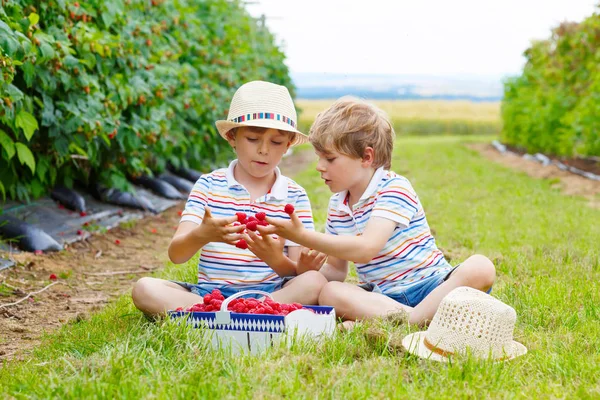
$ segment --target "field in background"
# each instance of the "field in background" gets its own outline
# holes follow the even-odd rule
[[[372,101],[387,112],[393,122],[396,133],[419,134],[499,134],[501,130],[500,107],[500,102],[483,102],[428,100],[409,101],[399,100]],[[312,100],[298,99],[296,103],[300,113],[299,120],[300,131],[308,132],[311,125],[317,114],[332,104],[334,100]]]

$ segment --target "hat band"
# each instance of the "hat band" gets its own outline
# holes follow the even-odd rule
[[[430,342],[428,340],[425,336],[423,342],[426,348],[432,352],[447,358],[448,357],[454,355],[454,353],[452,352],[447,351],[434,345]],[[510,355],[508,355],[495,360],[499,361],[502,361],[510,359]]]
[[[274,120],[283,122],[295,128],[296,128],[296,122],[290,118],[280,114],[272,113],[266,113],[260,112],[262,113],[255,113],[245,114],[235,118],[230,119],[231,122],[238,123],[254,120],[266,119],[270,120]]]
[[[434,353],[435,353],[444,357],[448,357],[453,355],[455,353],[447,351],[438,347],[434,345],[430,342],[428,340],[425,336],[423,342],[426,348]]]

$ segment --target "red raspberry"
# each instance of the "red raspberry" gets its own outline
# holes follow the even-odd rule
[[[269,226],[269,223],[267,221],[261,220],[263,221],[258,221],[258,225],[263,226]]]
[[[256,231],[257,229],[258,221],[251,221],[247,223],[246,224],[246,228],[251,231]]]
[[[237,215],[238,221],[242,224],[244,224],[246,221],[247,216],[246,215],[244,212],[236,212],[236,217]]]
[[[203,301],[205,305],[211,304],[209,303],[211,302],[213,298],[211,294],[206,294],[205,296],[204,294]]]
[[[264,221],[266,218],[266,213],[264,212],[259,212],[255,214],[255,218],[259,221]]]
[[[49,280],[57,280],[58,278],[56,274],[52,273],[51,275],[50,273]]]
[[[246,221],[247,221],[246,224],[249,222],[253,222],[254,221],[258,222],[258,220],[253,216],[249,216],[251,217],[248,217]]]
[[[244,239],[240,239],[236,244],[236,247],[242,249],[247,249],[248,247],[247,243]]]
[[[205,312],[209,312],[216,311],[214,307],[211,305],[207,305],[204,310]]]
[[[87,216],[87,213],[85,211],[81,211],[80,214],[81,217],[83,217]]]
[[[81,230],[77,230],[77,235],[82,235],[83,233],[83,231]]]
[[[293,213],[294,213],[295,209],[293,205],[291,204],[286,204],[285,208],[284,209],[285,212],[290,215]]]
[[[174,310],[176,311],[183,311],[183,307],[179,307]]]
[[[121,243],[119,239],[116,239],[115,242],[116,245],[120,245],[120,243]]]

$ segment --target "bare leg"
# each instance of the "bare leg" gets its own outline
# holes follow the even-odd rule
[[[358,286],[342,282],[330,281],[323,289],[319,297],[319,304],[332,306],[335,308],[337,316],[345,320],[353,321],[363,319],[385,316],[391,313],[399,312],[403,311],[410,312],[412,308],[395,301],[389,297],[378,293],[368,292]],[[350,326],[351,324],[345,325]]]
[[[186,308],[194,304],[203,302],[202,297],[191,292],[177,284],[166,280],[148,277],[145,277],[138,280],[134,285],[132,292],[132,298],[134,303],[137,308],[146,314],[152,316],[165,314],[167,310],[173,310],[179,307]]]
[[[480,255],[474,255],[461,264],[451,275],[448,280],[435,289],[420,303],[414,308],[402,304],[384,295],[365,291],[357,286],[346,283],[331,281],[323,289],[319,297],[319,304],[333,306],[336,310],[336,314],[344,320],[351,321],[380,317],[403,310],[409,313],[409,320],[410,324],[426,325],[433,317],[443,297],[456,287],[463,286],[469,286],[484,291],[489,290],[495,279],[495,268],[489,259]],[[344,327],[350,328],[353,323],[345,323]]]
[[[324,286],[327,284],[327,280],[320,272],[311,270],[303,273],[286,283],[283,288],[278,290],[273,293],[274,300],[281,303],[291,303],[296,302],[309,305],[318,304],[319,295]]]
[[[496,276],[494,264],[486,257],[481,255],[473,255],[463,262],[452,274],[449,278],[425,297],[422,302],[417,305],[410,314],[409,323],[425,326],[430,322],[443,298],[451,291],[457,287],[464,286],[468,286],[485,292],[490,289],[494,282]]]

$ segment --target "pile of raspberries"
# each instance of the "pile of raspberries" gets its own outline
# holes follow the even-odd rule
[[[282,304],[267,298],[264,302],[258,300],[253,298],[236,298],[229,303],[227,309],[235,313],[258,314],[265,314],[285,316],[291,312],[303,308],[301,304],[297,303],[287,304]],[[195,304],[186,309],[179,307],[174,311],[203,312],[212,312],[219,311],[225,298],[218,289],[214,289],[210,294],[206,294],[203,298],[203,303]]]

